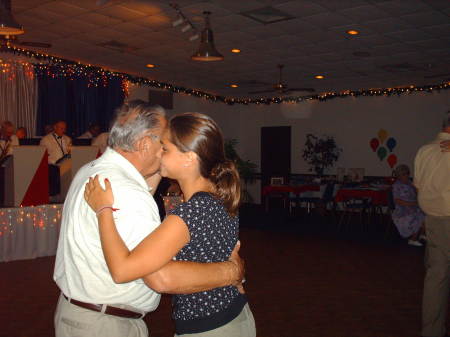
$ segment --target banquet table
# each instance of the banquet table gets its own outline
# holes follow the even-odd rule
[[[270,196],[278,195],[282,194],[285,200],[286,200],[291,192],[292,193],[298,195],[307,192],[315,192],[320,191],[320,185],[316,184],[304,184],[302,185],[270,185],[264,186],[262,190],[262,194],[265,198],[265,208],[267,212],[269,205],[269,200]]]
[[[44,205],[27,207],[11,208],[4,208],[0,209],[0,262],[27,259],[32,259],[38,257],[55,255],[56,253],[61,220],[62,204],[55,204],[53,205]]]
[[[366,188],[341,188],[337,193],[335,197],[335,202],[342,202],[349,199],[354,198],[370,198],[373,205],[379,206],[383,206],[388,205],[388,189]]]

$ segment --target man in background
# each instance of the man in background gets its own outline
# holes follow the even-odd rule
[[[1,125],[0,132],[0,159],[12,154],[12,146],[17,146],[19,145],[19,141],[16,135],[15,134],[15,130],[14,125],[12,122],[8,121],[4,121]]]
[[[446,324],[449,296],[450,236],[450,153],[442,149],[442,145],[450,141],[450,113],[448,113],[443,124],[443,128],[434,141],[420,148],[415,158],[414,183],[418,190],[418,201],[421,208],[426,214],[425,224],[427,240],[425,256],[425,264],[426,272],[424,284],[422,311],[422,337],[442,337],[446,335]]]
[[[91,124],[86,132],[79,136],[78,139],[93,139],[99,135],[101,131],[101,129],[99,125],[97,124]]]
[[[71,138],[66,135],[67,126],[65,121],[57,121],[53,126],[53,131],[48,134],[41,139],[40,145],[46,147],[48,153],[49,173],[49,196],[55,196],[59,194],[61,189],[60,180],[60,172],[59,168],[56,164],[63,159],[69,156],[71,148]]]
[[[49,164],[55,164],[57,161],[70,154],[71,143],[71,138],[66,135],[67,125],[65,121],[57,121],[53,126],[53,131],[42,138],[40,142],[40,146],[45,146],[48,152],[49,157],[48,160]]]

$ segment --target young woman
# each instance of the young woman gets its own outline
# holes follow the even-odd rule
[[[208,116],[196,113],[187,113],[172,117],[162,139],[163,151],[161,162],[161,175],[177,180],[186,201],[171,211],[159,228],[152,233],[130,252],[124,246],[114,226],[112,209],[113,197],[110,183],[105,179],[106,191],[102,189],[97,178],[89,182],[86,187],[85,198],[93,210],[97,212],[100,229],[102,233],[102,245],[108,266],[115,280],[126,281],[140,278],[161,267],[172,259],[205,263],[227,261],[238,239],[239,223],[237,214],[240,196],[239,176],[233,163],[225,158],[222,133],[216,123]],[[256,333],[254,320],[245,295],[234,286],[227,286],[197,293],[173,296],[173,317],[176,328],[176,336],[196,337],[200,336],[255,337]]]

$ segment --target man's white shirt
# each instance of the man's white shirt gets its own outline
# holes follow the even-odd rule
[[[99,174],[101,183],[107,177],[111,182],[114,195],[114,207],[120,209],[113,213],[117,229],[123,240],[130,250],[137,246],[140,242],[160,224],[160,218],[157,206],[143,177],[129,161],[111,148],[107,148],[106,152],[98,159],[86,165],[80,169],[73,180],[64,204],[61,228],[57,252],[54,275],[54,280],[65,295],[69,297],[83,302],[105,304],[125,304],[147,312],[155,310],[159,303],[160,295],[146,286],[142,279],[122,284],[114,283],[108,269],[103,255],[96,216],[84,199],[83,195],[86,183],[90,177]]]
[[[60,138],[53,133],[49,133],[41,139],[40,144],[41,146],[45,146],[48,152],[49,157],[48,158],[48,164],[54,164],[61,158],[65,155],[69,153],[71,145],[71,138],[65,135]]]

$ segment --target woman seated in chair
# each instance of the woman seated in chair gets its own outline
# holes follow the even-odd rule
[[[409,177],[410,173],[409,167],[406,165],[398,165],[394,171],[394,176],[396,177],[396,181],[392,186],[392,190],[395,207],[395,209],[392,214],[393,221],[402,237],[409,238],[408,244],[415,246],[422,246],[422,243],[418,240],[421,238],[423,231],[423,226],[425,215],[419,207],[417,200],[417,195],[415,187],[412,184]]]

